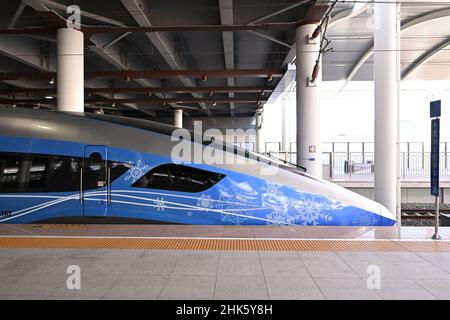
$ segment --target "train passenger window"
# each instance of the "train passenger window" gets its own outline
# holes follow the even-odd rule
[[[38,192],[78,192],[80,187],[79,172],[84,158],[78,157],[32,154],[0,153],[0,193],[16,193],[25,192],[29,193]],[[107,162],[111,169],[111,183],[130,169],[130,165],[117,162]],[[85,190],[98,188],[97,182],[85,186]],[[99,159],[93,159],[94,165],[92,169],[96,169],[95,162]]]
[[[46,166],[47,165],[36,159],[36,162],[31,155],[2,155],[0,158],[0,192],[26,192],[30,186],[38,185],[43,178]]]
[[[20,165],[20,159],[16,159],[16,157],[10,156],[3,156],[0,161],[0,190],[9,190],[18,186],[18,177]]]
[[[170,190],[175,191],[190,192],[194,193],[204,191],[210,188],[226,176],[225,175],[200,169],[195,168],[182,165],[172,164],[165,164],[156,167],[151,170],[132,185],[133,187],[155,189]]]
[[[89,158],[89,170],[94,171],[98,171],[102,169],[104,164],[103,160],[102,162],[102,157],[100,153],[96,152],[95,152],[91,154]]]

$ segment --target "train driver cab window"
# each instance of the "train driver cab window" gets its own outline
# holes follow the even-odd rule
[[[165,164],[156,167],[151,170],[132,185],[133,187],[155,189],[168,190],[195,193],[205,191],[213,186],[226,176],[225,175],[182,165],[172,164]]]

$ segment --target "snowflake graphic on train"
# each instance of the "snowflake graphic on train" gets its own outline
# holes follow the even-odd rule
[[[140,178],[147,173],[150,167],[142,162],[141,160],[138,160],[133,166],[132,168],[128,170],[127,174],[125,177],[125,181],[129,181],[133,183],[137,181]],[[132,164],[131,161],[130,164]]]
[[[214,201],[211,196],[212,195],[202,194],[200,198],[197,201],[197,207],[203,210],[208,211],[208,209],[213,209],[214,207]]]
[[[254,208],[255,210],[254,203],[255,198],[244,193],[238,193],[229,188],[221,188],[219,192],[219,200],[215,204],[215,209],[219,210],[221,214],[221,221],[228,224],[241,225],[246,221],[253,218],[255,214]]]
[[[164,211],[166,206],[165,201],[163,197],[159,197],[157,198],[155,199],[157,200],[154,200],[155,207],[158,212],[160,211]]]
[[[283,194],[281,190],[282,186],[282,185],[277,183],[267,182],[265,186],[261,188],[267,196],[272,197],[279,197],[283,196]]]
[[[366,226],[374,226],[378,224],[379,222],[379,217],[372,215],[363,214],[359,213],[356,213],[353,217],[351,224],[352,225],[359,226],[357,225]]]
[[[307,193],[297,192],[296,197],[287,197],[284,193],[282,185],[268,182],[266,186],[261,189],[265,191],[262,195],[262,203],[270,208],[274,211],[266,215],[268,225],[290,225],[295,224],[316,226],[317,225],[326,225],[333,221],[332,213],[343,209],[344,205],[336,201],[327,199],[324,197]]]
[[[279,226],[288,225],[292,225],[295,219],[296,218],[290,215],[286,212],[275,211],[265,216],[269,220],[265,223],[268,225]]]
[[[269,225],[291,225],[295,219],[294,217],[290,215],[288,211],[289,207],[289,202],[282,190],[282,185],[275,183],[269,182],[264,186],[260,189],[264,191],[261,196],[261,200],[264,207],[270,208],[270,212],[266,216],[267,221],[266,224]]]

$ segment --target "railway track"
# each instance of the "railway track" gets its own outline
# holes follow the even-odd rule
[[[435,215],[435,213],[434,209],[409,209],[405,210],[406,209],[402,210],[402,219],[434,219]],[[446,214],[450,214],[450,209],[442,209],[444,210],[440,210],[440,213]]]

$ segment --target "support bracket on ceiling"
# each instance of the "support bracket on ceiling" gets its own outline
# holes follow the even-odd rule
[[[312,79],[311,77],[307,77],[307,87],[317,87],[317,82]]]

